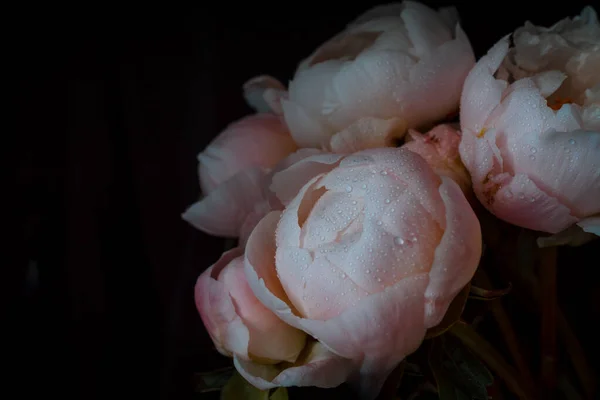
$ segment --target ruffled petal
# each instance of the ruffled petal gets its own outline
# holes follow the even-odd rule
[[[509,50],[509,42],[508,35],[494,45],[485,56],[480,59],[468,75],[464,83],[461,100],[460,116],[461,126],[464,134],[468,134],[477,135],[485,127],[486,121],[494,109],[500,102],[504,91],[507,86],[507,81],[495,79],[493,75],[498,69]]]
[[[223,354],[229,356],[236,354],[244,358],[248,358],[248,346],[250,335],[248,329],[236,311],[234,304],[224,283],[217,280],[220,273],[236,258],[243,254],[243,249],[235,248],[223,254],[220,259],[199,277],[195,286],[194,296],[197,308],[201,318],[218,351]]]
[[[337,133],[331,138],[330,147],[333,152],[338,153],[351,153],[370,148],[388,147],[394,145],[394,140],[402,138],[406,130],[406,125],[404,121],[398,118],[386,119],[381,119],[366,117],[358,120],[343,130]]]
[[[297,149],[296,145],[280,117],[270,114],[257,114],[243,118],[228,125],[198,156],[198,164],[200,183],[203,194],[207,195],[219,185],[232,177],[239,172],[255,167],[271,168],[282,159]]]
[[[266,75],[262,75],[251,79],[243,85],[244,97],[247,103],[259,113],[264,113],[271,112],[280,116],[283,112],[281,105],[281,99],[287,97],[287,91],[284,85],[275,78]]]
[[[248,216],[254,211],[256,205],[265,199],[264,188],[268,185],[266,173],[258,167],[242,171],[220,185],[201,200],[193,204],[182,214],[182,218],[198,229],[211,235],[227,237],[238,237],[241,229]]]
[[[344,155],[324,153],[318,154],[301,159],[287,168],[277,173],[273,176],[270,188],[285,206],[297,195],[299,191],[309,180],[318,175],[329,171],[335,167],[335,166]]]
[[[285,121],[295,142],[301,147],[313,147],[320,148],[324,147],[327,143],[331,134],[330,130],[319,121],[318,117],[312,116],[301,105],[289,100],[281,100]]]
[[[247,282],[244,270],[244,260],[240,253],[240,257],[234,259],[224,268],[218,278],[219,282],[222,282],[232,299],[235,310],[249,332],[249,341],[247,347],[248,355],[254,359],[258,359],[263,362],[274,363],[281,361],[294,362],[304,347],[306,335],[302,332],[286,324],[262,304],[254,295]]]
[[[558,200],[544,192],[526,175],[518,174],[500,187],[493,196],[493,201],[491,205],[491,211],[499,218],[512,224],[534,230],[552,233],[557,233],[577,222],[578,218],[574,217],[569,209]]]
[[[426,302],[425,311],[425,325],[427,329],[438,325],[444,316],[451,301],[472,278],[478,265],[482,249],[482,242],[479,221],[457,184],[452,180],[443,176],[439,191],[446,208],[446,229],[439,245],[435,251],[434,261],[429,274],[430,281],[425,293]]]

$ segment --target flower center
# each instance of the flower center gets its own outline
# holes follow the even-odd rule
[[[547,99],[547,103],[548,107],[549,107],[555,111],[558,111],[565,104],[570,104],[575,103],[573,99],[569,97],[556,97],[552,98],[552,97]]]

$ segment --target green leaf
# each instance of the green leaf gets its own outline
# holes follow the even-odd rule
[[[463,312],[467,300],[469,296],[470,288],[470,282],[458,293],[451,303],[445,315],[440,323],[434,327],[430,328],[426,333],[425,339],[430,339],[441,335],[450,329],[460,318]]]
[[[470,349],[493,370],[496,375],[501,378],[511,391],[520,399],[524,400],[534,398],[528,392],[527,386],[522,383],[516,371],[507,363],[502,355],[499,351],[476,332],[468,325],[462,323],[457,323],[451,328],[450,333],[459,340],[464,345]]]
[[[253,386],[248,382],[238,373],[236,371],[221,390],[220,400],[269,400],[269,391],[267,390],[263,391]]]
[[[465,394],[469,395],[469,398],[480,400],[487,400],[488,398],[486,387],[493,383],[493,377],[485,365],[460,342],[450,337],[446,337],[444,341],[444,350],[449,360],[446,364],[448,366],[451,375]]]
[[[288,393],[287,388],[283,387],[279,387],[273,391],[272,392],[269,398],[269,400],[288,400]]]
[[[231,377],[234,371],[234,367],[228,367],[208,372],[195,374],[195,379],[196,385],[195,392],[202,393],[220,390],[228,381]]]
[[[444,354],[442,350],[442,344],[440,340],[435,340],[432,346],[429,361],[430,366],[438,388],[438,395],[440,400],[458,400],[455,385],[443,366],[444,360]]]
[[[438,387],[439,400],[488,400],[487,388],[493,381],[493,377],[484,364],[457,340],[447,336],[436,338],[431,349],[429,361],[430,366]]]
[[[512,288],[512,284],[511,286],[510,282],[508,287],[503,289],[493,289],[489,290],[474,286],[471,286],[469,296],[470,299],[482,300],[486,301],[493,300],[497,299],[509,293]]]

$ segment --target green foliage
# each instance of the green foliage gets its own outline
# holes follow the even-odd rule
[[[440,400],[488,400],[487,387],[493,383],[493,377],[484,364],[459,341],[447,335],[436,338],[433,342],[429,356],[429,364],[436,381]]]
[[[236,372],[235,371],[229,380],[222,389],[220,399],[223,400],[288,400],[287,388],[278,388],[270,391],[257,389],[244,379],[241,375]]]

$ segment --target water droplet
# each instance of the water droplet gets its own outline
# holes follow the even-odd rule
[[[532,153],[529,157],[530,160],[534,161],[536,158]]]
[[[406,242],[405,241],[403,238],[399,237],[395,237],[394,239],[394,243],[397,245],[402,245]]]
[[[350,193],[353,189],[352,186],[348,185],[346,188],[346,192]]]
[[[377,224],[379,226],[383,225],[382,224],[382,221],[377,221],[376,225]]]
[[[569,139],[568,143],[572,145],[576,144],[576,141],[573,139]]]
[[[365,185],[364,183],[362,186],[362,189],[366,189],[367,187],[366,183]]]
[[[371,272],[371,270],[370,269],[366,269],[365,273],[366,272],[368,274],[372,273]]]
[[[389,199],[385,199],[385,203],[388,204],[392,201]]]
[[[533,197],[532,197],[528,200],[531,202],[535,202],[536,199]]]
[[[534,147],[531,147],[531,153],[535,154],[537,151],[538,150]]]
[[[329,297],[325,297],[325,301],[329,301]]]
[[[513,193],[509,190],[506,191],[504,196],[507,198],[511,198],[513,197]]]
[[[346,274],[343,272],[340,274],[341,278],[346,278]]]
[[[387,171],[385,170],[383,170],[379,173],[382,175],[387,175]]]
[[[320,240],[323,241],[325,240],[325,237],[324,236],[320,236]]]
[[[353,203],[351,204],[356,205],[357,203],[357,201],[355,200],[351,202]]]

